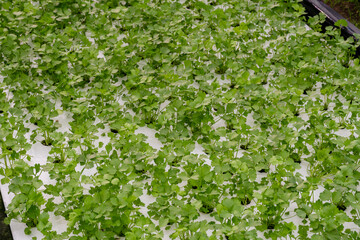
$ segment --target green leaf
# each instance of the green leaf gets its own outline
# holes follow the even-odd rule
[[[335,26],[340,27],[347,27],[348,25],[347,21],[345,19],[341,19],[334,23]]]

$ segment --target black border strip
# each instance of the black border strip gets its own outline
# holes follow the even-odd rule
[[[347,27],[342,27],[342,32],[345,37],[351,37],[349,36],[355,37],[354,34],[360,34],[360,29],[357,28],[357,27],[347,20],[341,15],[329,6],[323,2],[318,0],[303,0],[301,3],[305,8],[310,16],[314,16],[321,12],[327,16],[327,22],[331,24],[332,25],[336,22],[341,19],[345,19],[347,21],[348,25]]]
[[[3,240],[13,240],[12,233],[9,225],[6,224],[2,221],[4,220],[6,216],[5,211],[5,207],[2,199],[1,192],[0,190],[0,239]]]
[[[329,6],[323,2],[319,0],[302,0],[304,1],[300,2],[305,8],[308,16],[313,16],[318,15],[321,11],[326,17],[326,21],[322,24],[322,29],[324,33],[327,26],[334,26],[334,23],[341,19],[345,19],[347,21],[348,25],[347,27],[341,27],[341,35],[346,38],[351,37],[353,37],[356,41],[360,40],[353,34],[360,34],[360,29],[347,20],[341,15]],[[356,52],[355,57],[359,57],[360,55],[360,47],[355,50],[357,51]]]

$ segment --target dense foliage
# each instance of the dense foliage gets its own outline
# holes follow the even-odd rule
[[[358,113],[360,109],[359,60],[351,57],[355,47],[353,40],[340,37],[339,30],[328,26],[326,34],[321,32],[322,15],[307,19],[307,27],[302,16],[305,10],[294,0],[256,0],[182,1],[130,0],[126,1],[46,0],[2,0],[0,4],[0,66],[2,78],[0,85],[0,138],[3,184],[9,184],[9,191],[15,195],[8,209],[8,220],[17,219],[25,223],[28,235],[34,227],[43,234],[45,239],[148,239],[162,239],[169,229],[171,239],[280,239],[355,239],[360,225],[359,158],[360,149]],[[46,164],[36,163],[28,150],[41,143],[50,151]],[[51,224],[51,215],[63,216],[68,224],[67,230],[59,235]],[[137,129],[146,127],[154,130],[160,146],[157,150]],[[64,116],[71,120],[67,129],[57,120]],[[143,196],[155,199],[145,206]],[[47,183],[42,180],[45,175],[51,179]],[[353,223],[349,229],[344,223]]]

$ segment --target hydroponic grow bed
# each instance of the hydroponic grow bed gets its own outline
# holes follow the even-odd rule
[[[50,2],[8,1],[1,3],[1,80],[0,110],[2,171],[1,190],[8,208],[13,230],[21,228],[30,236],[42,236],[46,239],[216,239],[310,238],[315,239],[357,238],[359,230],[359,133],[358,129],[359,61],[351,56],[356,47],[352,38],[344,40],[337,29],[328,28],[326,33],[321,33],[322,16],[310,18],[307,25],[299,18],[305,11],[296,1],[220,1],[212,2],[190,1],[179,2],[161,1],[106,1],[90,2],[78,0],[69,2],[55,1]],[[22,235],[16,235],[15,239],[27,239]]]

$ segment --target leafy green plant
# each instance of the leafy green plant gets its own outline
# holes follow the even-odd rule
[[[45,239],[212,239],[313,238],[356,239],[357,229],[347,229],[342,225],[347,221],[359,225],[359,140],[359,60],[353,58],[359,42],[341,37],[339,28],[320,26],[326,20],[323,14],[306,19],[302,16],[305,10],[296,0],[260,1],[161,1],[82,1],[27,1],[3,1],[0,5],[0,144],[1,184],[9,184],[9,191],[15,195],[8,208],[8,223],[15,219],[25,223],[27,235],[35,228],[43,234]],[[51,222],[51,215],[62,216],[67,224],[66,230],[59,234]],[[46,162],[31,150],[32,144],[41,143],[46,146]]]

